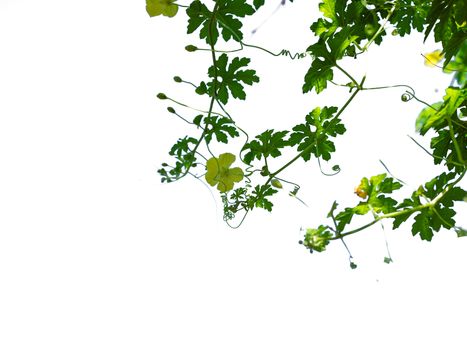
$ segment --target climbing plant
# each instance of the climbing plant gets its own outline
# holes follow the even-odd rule
[[[431,33],[443,49],[425,55],[426,63],[437,67],[453,77],[450,85],[446,87],[443,101],[423,101],[410,86],[398,85],[406,90],[400,98],[405,102],[416,99],[424,107],[415,119],[416,131],[422,136],[432,135],[429,149],[417,144],[432,157],[434,164],[444,165],[444,171],[429,181],[414,189],[410,197],[398,201],[391,196],[405,184],[387,172],[363,178],[355,189],[358,204],[339,210],[337,200],[332,205],[327,216],[318,227],[306,229],[300,243],[311,252],[322,252],[331,241],[340,240],[347,246],[343,239],[384,220],[391,220],[394,230],[412,217],[412,234],[428,241],[442,228],[455,230],[460,238],[467,235],[466,230],[456,225],[454,203],[458,201],[467,201],[467,191],[462,188],[460,183],[467,170],[467,4],[465,0],[323,0],[318,4],[321,17],[309,25],[316,39],[304,52],[294,54],[285,49],[275,53],[268,49],[245,42],[242,30],[244,18],[255,14],[264,4],[265,0],[218,0],[206,2],[199,1],[147,0],[147,11],[150,16],[175,16],[183,9],[188,17],[187,34],[197,36],[206,43],[204,47],[189,45],[184,48],[189,52],[205,54],[207,67],[206,79],[198,83],[188,82],[176,75],[173,81],[192,85],[193,93],[207,97],[205,110],[196,109],[176,98],[160,92],[156,97],[184,107],[187,113],[179,113],[170,105],[168,111],[194,127],[191,135],[179,137],[169,152],[173,162],[163,164],[158,171],[162,181],[168,183],[180,180],[190,174],[215,187],[223,204],[223,218],[231,227],[238,227],[249,213],[257,207],[272,212],[276,193],[287,190],[295,197],[301,186],[283,176],[283,170],[295,166],[298,159],[307,162],[316,160],[321,170],[322,161],[330,161],[336,150],[335,139],[347,132],[342,116],[356,96],[367,90],[390,88],[395,86],[375,87],[365,84],[365,76],[357,77],[340,63],[345,56],[357,60],[373,45],[383,45],[386,35],[405,36],[414,31],[423,33],[425,40]],[[274,56],[282,56],[309,61],[309,68],[303,78],[302,93],[320,93],[334,85],[334,73],[339,70],[348,80],[343,86],[349,89],[349,97],[337,106],[316,106],[306,115],[301,123],[284,130],[267,129],[252,138],[227,110],[232,99],[246,100],[248,87],[261,83],[250,58],[242,57],[240,52],[247,47]],[[231,140],[243,135],[246,140],[239,148],[217,155],[215,143],[232,144]],[[369,216],[368,222],[358,228],[351,225],[355,216]],[[282,165],[274,169],[269,164],[272,158],[282,161]],[[284,159],[284,150],[296,152],[292,158]],[[217,48],[219,41],[231,46],[229,50]],[[339,173],[340,167],[336,165],[331,168],[334,176]],[[349,252],[351,268],[356,267]],[[392,262],[389,254],[384,262]]]

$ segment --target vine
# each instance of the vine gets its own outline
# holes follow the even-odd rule
[[[264,0],[217,0],[212,2],[211,8],[199,0],[183,5],[173,0],[146,0],[149,16],[176,16],[180,7],[185,8],[188,16],[187,33],[198,33],[208,46],[202,49],[190,44],[184,48],[189,52],[210,52],[210,66],[207,71],[208,80],[195,84],[174,76],[175,83],[186,83],[193,87],[195,93],[208,98],[207,109],[195,108],[159,92],[158,97],[198,113],[191,119],[180,114],[171,106],[168,111],[194,127],[199,136],[185,136],[178,139],[168,153],[174,158],[174,165],[162,164],[162,168],[158,170],[163,182],[175,182],[190,174],[216,187],[220,194],[224,209],[224,219],[232,228],[241,225],[248,214],[256,208],[272,211],[274,194],[290,186],[290,195],[297,198],[300,185],[282,176],[282,172],[301,159],[306,162],[316,158],[322,175],[335,176],[341,171],[339,165],[332,166],[332,172],[324,171],[321,161],[330,161],[336,148],[333,140],[346,132],[346,128],[340,117],[358,94],[370,90],[405,88],[401,101],[416,100],[425,106],[416,119],[416,131],[423,137],[430,131],[435,134],[430,143],[431,151],[412,140],[433,158],[434,164],[443,164],[446,170],[414,191],[410,197],[399,202],[390,196],[405,184],[392,176],[385,165],[386,173],[363,178],[355,190],[360,203],[337,212],[338,204],[335,200],[327,216],[329,223],[306,229],[301,244],[311,251],[323,252],[331,241],[340,240],[349,253],[350,267],[356,267],[344,238],[364,230],[385,219],[393,219],[393,230],[413,216],[412,234],[428,241],[442,228],[455,230],[459,237],[467,235],[466,229],[456,226],[454,205],[455,201],[466,201],[467,192],[458,185],[467,172],[467,7],[464,0],[324,0],[318,5],[322,16],[309,27],[318,39],[302,53],[292,53],[284,48],[276,54],[266,48],[243,42],[242,19],[255,14],[264,4]],[[304,78],[302,93],[321,93],[331,84],[348,88],[350,95],[341,107],[330,106],[316,107],[306,115],[303,122],[286,130],[268,129],[252,138],[236,122],[225,107],[233,99],[246,100],[245,85],[252,86],[261,82],[255,70],[250,68],[250,58],[233,56],[246,48],[259,50],[274,57],[285,56],[291,59],[312,59]],[[453,77],[442,101],[430,104],[417,97],[413,88],[407,85],[365,86],[365,76],[357,78],[339,63],[345,56],[357,59],[371,48],[372,44],[381,45],[387,33],[403,36],[410,34],[412,30],[424,33],[425,39],[432,33],[443,48],[425,56],[426,65],[437,66],[443,61],[442,70]],[[227,144],[242,134],[246,139],[238,152],[217,155],[211,150],[214,142]],[[274,170],[269,165],[271,158],[283,159],[284,149],[294,149],[297,154]],[[355,215],[371,215],[372,220],[359,227],[347,229]],[[345,85],[333,82],[335,70],[342,72],[348,81]],[[221,39],[228,44],[239,45],[229,50],[218,50],[216,46]],[[241,164],[232,168],[238,157]],[[195,167],[202,169],[200,173],[193,173]],[[388,249],[387,263],[392,261]]]

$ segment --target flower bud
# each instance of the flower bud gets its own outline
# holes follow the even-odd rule
[[[279,180],[274,178],[271,182],[271,185],[276,188],[281,189],[283,188],[282,184]]]
[[[189,52],[193,52],[197,50],[198,48],[196,46],[192,45],[187,45],[185,48],[185,50]]]

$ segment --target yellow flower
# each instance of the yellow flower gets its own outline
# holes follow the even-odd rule
[[[234,182],[240,182],[243,178],[243,173],[242,169],[238,167],[234,168],[230,168],[230,165],[234,162],[236,158],[234,154],[228,153],[224,153],[219,156],[219,158],[214,157],[208,160],[206,164],[207,170],[205,177],[206,181],[212,186],[215,186],[217,183],[217,189],[221,192],[226,192],[231,190],[234,186]]]
[[[178,5],[174,4],[175,0],[146,0],[146,8],[147,12],[150,16],[151,17],[162,15],[169,17],[173,17],[177,14],[178,10]]]
[[[354,193],[359,197],[363,199],[366,199],[368,195],[370,185],[367,178],[363,177],[359,185],[354,189]]]
[[[428,53],[424,55],[425,59],[425,60],[424,64],[427,66],[432,67],[436,66],[444,57],[444,55],[441,50],[435,50],[435,51]]]

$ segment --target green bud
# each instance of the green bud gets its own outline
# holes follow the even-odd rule
[[[167,98],[167,96],[163,93],[159,93],[157,94],[157,98],[158,98],[162,100],[168,99]]]
[[[196,46],[192,45],[187,45],[185,48],[185,50],[189,52],[193,52],[197,50],[198,48]]]
[[[172,113],[176,113],[175,112],[174,108],[170,107],[167,107],[168,112]]]
[[[176,76],[173,78],[175,82],[180,83],[182,82],[182,79],[178,76]]]
[[[399,33],[397,29],[394,29],[391,34],[394,36],[400,35],[399,34]]]
[[[276,188],[281,189],[283,188],[282,184],[278,179],[274,179],[271,181],[271,185]]]

